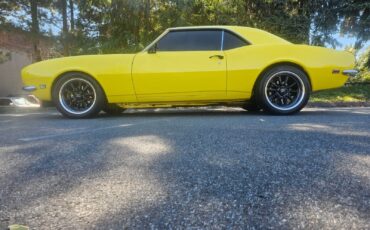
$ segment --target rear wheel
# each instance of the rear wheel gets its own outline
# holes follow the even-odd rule
[[[263,74],[262,77],[258,83],[256,92],[259,103],[265,111],[280,115],[297,113],[308,103],[311,90],[310,84],[307,75],[301,70],[292,66],[285,65],[273,68]]]
[[[52,92],[53,101],[57,109],[65,116],[69,118],[87,118],[95,116],[99,113],[106,103],[105,95],[99,84],[93,79],[87,75],[82,73],[67,73],[56,82]]]

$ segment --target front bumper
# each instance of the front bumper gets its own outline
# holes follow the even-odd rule
[[[356,75],[357,75],[359,71],[354,69],[350,69],[346,70],[344,70],[343,69],[342,74],[349,77],[356,77]]]

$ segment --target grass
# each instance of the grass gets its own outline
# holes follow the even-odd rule
[[[352,85],[347,85],[341,88],[324,91],[313,93],[311,97],[310,102],[322,102],[326,103],[347,102],[370,102],[370,84],[356,84]]]
[[[363,82],[370,82],[370,71],[366,71],[368,72],[362,73],[361,78]]]

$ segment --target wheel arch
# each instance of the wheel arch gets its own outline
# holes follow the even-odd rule
[[[102,86],[100,82],[91,74],[87,72],[78,70],[69,70],[71,71],[66,71],[57,75],[53,81],[50,90],[51,88],[51,98],[53,102],[53,91],[55,87],[57,81],[61,79],[63,77],[68,74],[76,73],[79,74],[83,74],[83,75],[88,77],[95,81],[100,87],[101,88],[104,95],[105,100],[108,101],[107,98],[107,96],[105,90]]]
[[[252,98],[255,93],[255,90],[259,83],[264,73],[265,73],[271,69],[276,67],[285,65],[290,66],[297,68],[306,74],[307,77],[310,85],[311,90],[312,92],[312,82],[309,74],[302,65],[295,63],[291,61],[280,61],[282,62],[277,62],[269,65],[262,70],[258,76],[257,79],[254,84],[252,91]]]

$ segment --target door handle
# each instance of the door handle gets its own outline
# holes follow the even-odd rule
[[[222,59],[220,60],[224,59],[224,56],[223,55],[213,55],[209,57],[210,59],[215,58]]]

